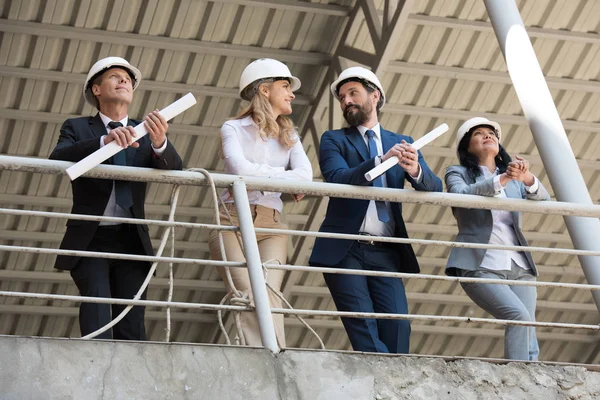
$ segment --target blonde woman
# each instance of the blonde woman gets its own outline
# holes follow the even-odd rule
[[[229,174],[312,181],[312,166],[306,155],[292,122],[287,116],[292,113],[293,92],[300,87],[300,80],[292,75],[286,65],[274,59],[259,59],[249,64],[244,70],[240,79],[240,97],[250,102],[236,117],[224,123],[221,129],[222,149],[225,162],[225,172]],[[280,192],[250,191],[248,195],[255,228],[286,228],[280,221],[283,205]],[[262,261],[285,263],[287,258],[287,236],[279,234],[256,234]],[[261,346],[262,342],[255,312],[243,312],[241,325],[246,345]],[[246,261],[238,241],[233,232],[222,232],[227,261]],[[230,272],[236,289],[253,299],[247,269],[231,267]],[[285,347],[285,339],[283,315],[274,313],[273,317],[277,340],[280,347]],[[239,225],[232,193],[226,189],[221,196],[232,217],[232,225]],[[279,270],[268,270],[267,281],[277,292],[281,288],[284,272]],[[222,259],[217,231],[211,231],[209,239],[211,258]],[[281,299],[269,289],[269,298],[271,307],[277,308],[282,306]],[[218,269],[229,291],[232,291],[227,282],[224,269]],[[226,213],[221,211],[221,221],[228,221]],[[292,195],[296,201],[300,201],[304,195]]]

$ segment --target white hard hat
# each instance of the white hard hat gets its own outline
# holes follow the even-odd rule
[[[139,85],[142,77],[140,71],[136,68],[130,65],[128,61],[120,57],[107,57],[96,62],[91,68],[86,78],[83,88],[83,94],[86,101],[95,108],[97,103],[91,89],[91,84],[97,75],[98,75],[113,67],[120,67],[128,71],[133,75],[132,84],[134,91]]]
[[[250,85],[258,81],[273,78],[288,78],[290,82],[292,91],[298,90],[301,86],[301,81],[296,77],[292,75],[288,67],[281,62],[273,59],[265,58],[261,59],[258,59],[249,64],[242,73],[240,78],[239,91],[241,97],[245,100],[251,100],[253,93],[244,90]]]
[[[458,147],[464,135],[468,133],[472,128],[479,126],[486,125],[492,127],[496,131],[498,138],[499,143],[502,137],[501,127],[497,122],[491,121],[486,118],[482,117],[475,117],[466,121],[461,125],[457,131],[456,140],[456,146],[458,152]]]
[[[345,81],[354,79],[360,81],[366,81],[367,84],[371,84],[371,86],[374,86],[373,89],[379,89],[381,96],[381,104],[380,109],[384,106],[386,98],[385,97],[385,93],[381,84],[379,80],[375,74],[371,71],[367,69],[362,67],[357,66],[345,69],[339,76],[337,80],[331,84],[330,89],[333,96],[337,98],[338,94],[338,87],[341,83]]]

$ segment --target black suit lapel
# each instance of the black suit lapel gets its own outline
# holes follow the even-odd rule
[[[99,138],[107,134],[106,127],[98,112],[94,117],[90,117],[88,121],[89,127],[93,137]],[[114,164],[113,157],[109,157],[104,163],[110,164]]]
[[[359,131],[356,127],[350,127],[346,129],[346,137],[356,149],[363,159],[363,161],[370,159],[368,149],[365,141]]]
[[[100,137],[107,134],[106,127],[103,122],[99,114],[99,113],[94,116],[89,118],[89,123],[90,129],[94,136],[99,138]]]

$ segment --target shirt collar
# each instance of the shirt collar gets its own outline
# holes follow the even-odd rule
[[[483,166],[479,165],[480,170],[483,174],[485,178],[486,177],[493,176],[498,174],[499,170],[497,167],[493,173],[492,174],[486,166]]]
[[[248,126],[252,125],[256,127],[258,127],[257,126],[253,119],[251,115],[248,116],[243,118],[240,122],[241,126]]]
[[[108,128],[108,122],[109,124],[113,120],[108,117],[101,112],[99,112],[100,117],[104,125],[104,126]],[[128,122],[128,116],[125,116],[125,118],[119,121],[123,126],[127,126]]]
[[[380,132],[381,128],[379,123],[377,123],[374,127],[370,128],[368,128],[362,125],[357,126],[356,128],[358,129],[362,136],[365,136],[367,130],[371,130],[374,131],[375,135],[374,136],[378,138],[380,141],[381,137],[381,133]]]

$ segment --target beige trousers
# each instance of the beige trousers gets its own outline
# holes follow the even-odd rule
[[[287,255],[287,239],[286,235],[257,234],[257,239],[261,261],[278,262],[282,264],[286,263]],[[285,225],[281,224],[279,211],[262,206],[250,205],[255,228],[277,228],[286,229]],[[241,312],[241,319],[242,329],[247,345],[254,346],[262,346],[257,316],[255,312]],[[246,261],[234,232],[222,232],[227,261]],[[231,279],[237,290],[248,295],[254,305],[248,272],[245,268],[230,268]],[[280,314],[273,314],[273,319],[277,341],[280,347],[285,348],[284,316]],[[217,231],[211,231],[209,235],[209,246],[211,258],[215,260],[222,260],[219,244]],[[279,270],[268,270],[267,281],[275,290],[280,291],[285,271]],[[282,302],[273,291],[267,289],[271,308],[282,308]],[[231,225],[239,226],[237,215],[234,204],[227,204],[227,208],[232,217]],[[219,267],[218,272],[225,283],[228,291],[232,291],[228,284],[224,268]],[[225,212],[221,211],[220,216],[222,225],[229,225],[229,221]]]

